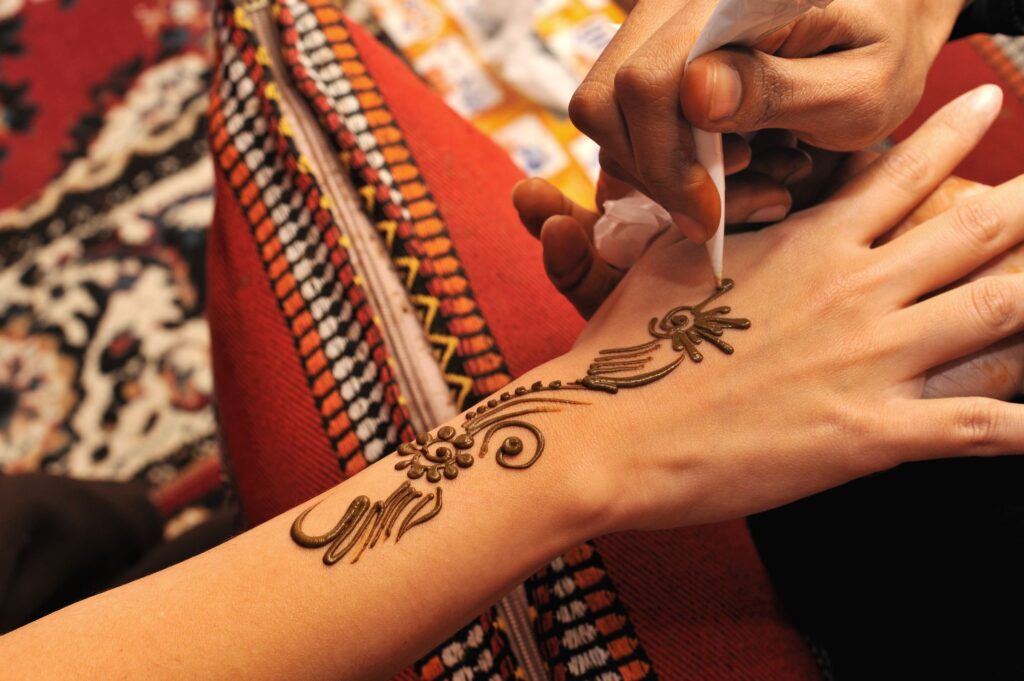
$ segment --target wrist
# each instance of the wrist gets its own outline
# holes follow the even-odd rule
[[[537,434],[542,438],[543,450],[534,463],[526,468],[500,470],[504,484],[526,485],[537,499],[537,507],[550,510],[551,530],[562,537],[561,542],[567,548],[621,528],[622,509],[617,504],[619,485],[614,467],[622,459],[616,445],[616,430],[611,424],[607,410],[615,400],[605,393],[575,388],[572,384],[585,372],[588,360],[571,351],[528,372],[479,405],[501,404],[504,394],[511,401],[520,400],[505,413],[522,414],[511,419],[521,424],[493,435],[483,460],[494,458],[489,464],[502,469],[498,454],[506,435],[519,437],[523,444],[523,453],[504,459],[507,465],[524,466],[536,454]],[[523,414],[528,410],[539,410],[535,413]]]

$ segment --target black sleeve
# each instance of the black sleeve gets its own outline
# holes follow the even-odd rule
[[[952,32],[951,40],[978,33],[998,33],[1010,35],[1024,35],[1024,0],[973,0],[967,8],[962,12],[957,21]]]

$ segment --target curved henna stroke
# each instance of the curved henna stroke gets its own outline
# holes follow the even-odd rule
[[[574,381],[537,382],[502,393],[466,413],[461,427],[443,426],[434,433],[425,432],[398,447],[395,469],[405,472],[407,479],[384,501],[372,502],[364,495],[353,500],[335,525],[323,535],[309,535],[302,527],[319,502],[301,512],[291,527],[291,538],[300,547],[314,549],[326,547],[322,560],[330,567],[352,553],[351,563],[357,562],[365,550],[389,539],[397,523],[396,543],[411,529],[436,517],[442,509],[442,481],[452,481],[491,451],[492,441],[501,431],[512,431],[498,445],[494,458],[500,467],[519,470],[530,468],[540,458],[545,446],[543,432],[527,418],[540,413],[558,413],[568,406],[589,406],[571,391],[594,391],[612,393],[653,383],[671,373],[688,358],[697,364],[705,358],[698,348],[704,341],[730,356],[735,349],[722,338],[726,330],[746,330],[752,325],[748,319],[727,317],[732,309],[726,306],[705,309],[735,286],[728,278],[702,303],[675,307],[660,318],[651,318],[647,329],[652,340],[634,346],[604,350],[591,363],[584,377]],[[411,481],[422,481],[435,486],[435,491],[425,493],[413,487]],[[664,359],[664,342],[671,342],[671,355]],[[522,436],[528,434],[532,447],[528,447]]]

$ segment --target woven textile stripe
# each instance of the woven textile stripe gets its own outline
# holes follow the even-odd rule
[[[273,6],[281,28],[283,55],[299,91],[306,96],[321,125],[337,139],[341,159],[366,201],[366,208],[382,236],[397,269],[405,275],[405,283],[418,310],[458,409],[504,386],[511,379],[470,294],[469,287],[450,242],[444,234],[447,230],[432,200],[427,204],[425,184],[420,180],[418,195],[394,185],[392,171],[381,163],[373,168],[372,159],[401,159],[406,169],[398,175],[414,183],[420,174],[391,115],[371,117],[383,124],[370,131],[361,103],[372,102],[383,112],[383,99],[351,44],[344,67],[339,64],[311,10],[300,2],[289,8]],[[424,680],[468,678],[514,679],[522,675],[495,609],[491,609],[415,665]],[[431,229],[435,239],[445,238],[447,253],[428,253],[414,232],[417,223],[422,230]],[[447,276],[439,276],[436,257],[448,268]],[[306,31],[300,36],[295,27],[295,12]],[[338,14],[334,28],[348,36]],[[338,96],[332,100],[322,94],[327,87]],[[329,84],[323,80],[322,71],[330,78]],[[343,120],[338,111],[347,112]]]
[[[551,666],[553,678],[557,681],[572,679],[600,679],[604,681],[633,681],[656,678],[650,662],[642,648],[598,553],[592,544],[587,543],[576,548],[557,559],[528,580],[527,587],[537,613],[537,629],[542,649]]]
[[[399,404],[398,390],[388,363],[387,351],[323,195],[287,135],[275,98],[276,90],[259,49],[247,30],[247,19],[241,11],[221,17],[222,66],[214,83],[210,112],[212,152],[250,222],[271,286],[293,337],[326,431],[345,474],[351,475],[390,451],[402,437],[412,438],[407,412]]]
[[[979,53],[1007,83],[1014,93],[1024,101],[1024,38],[1017,38],[999,35],[993,36],[983,36],[979,35],[969,38],[971,44]]]
[[[453,636],[445,643],[417,664],[418,673],[424,681],[437,681],[483,679],[490,681],[502,681],[524,678],[512,653],[506,637],[499,627],[500,623],[492,610],[475,620]]]
[[[334,137],[342,161],[367,200],[367,206],[397,269],[406,275],[405,282],[450,387],[458,410],[503,387],[511,377],[476,302],[443,218],[379,89],[361,60],[339,10],[327,0],[287,0],[277,7],[285,58],[297,84],[323,128]]]

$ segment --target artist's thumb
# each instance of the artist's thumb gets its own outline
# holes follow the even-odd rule
[[[772,127],[795,131],[805,140],[815,142],[823,139],[828,147],[837,150],[871,144],[888,122],[878,119],[884,117],[884,91],[874,82],[871,69],[850,53],[829,54],[800,59],[782,58],[747,48],[725,48],[700,57],[687,67],[681,83],[680,94],[683,111],[688,121],[697,128],[718,132],[751,132]]]

